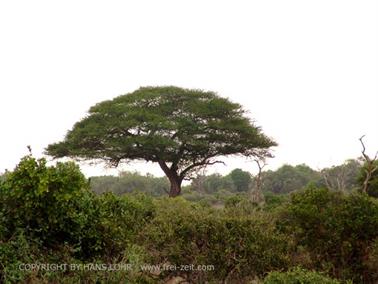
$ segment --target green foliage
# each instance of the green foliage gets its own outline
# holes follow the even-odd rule
[[[28,236],[41,240],[44,246],[53,246],[62,242],[70,244],[74,247],[77,255],[83,257],[93,256],[100,253],[112,256],[119,253],[148,219],[153,217],[154,208],[151,199],[142,195],[122,197],[117,197],[111,194],[96,196],[87,189],[88,182],[74,163],[59,163],[55,166],[48,167],[44,159],[37,160],[30,156],[25,156],[14,171],[8,174],[6,180],[1,186],[0,200],[2,205],[0,209],[2,224],[0,232],[3,238],[9,238],[19,228],[23,229]]]
[[[4,174],[0,174],[0,184],[5,181],[5,179],[6,175]]]
[[[375,279],[377,282],[378,276],[378,238],[377,238],[371,242],[370,245],[367,250],[367,255],[365,263],[364,263],[368,269],[371,279]]]
[[[93,247],[83,248],[84,251],[89,251],[92,255],[96,250],[100,255],[105,255],[109,258],[114,258],[123,253],[126,248],[130,243],[134,242],[137,234],[145,225],[148,221],[154,217],[155,209],[151,198],[147,197],[144,195],[124,196],[118,197],[110,193],[107,193],[96,198],[96,203],[98,211],[95,226],[90,226],[94,231],[89,234],[85,234],[92,240],[96,240],[88,243]]]
[[[249,187],[252,180],[251,174],[238,168],[231,171],[231,173],[229,175],[233,182],[233,183],[235,186],[236,191],[241,192],[245,192],[249,190]]]
[[[182,195],[183,198],[189,201],[194,202],[200,202],[203,204],[209,204],[207,205],[216,204],[214,203],[221,202],[213,195],[200,193],[195,191],[184,191],[184,192]]]
[[[14,283],[21,282],[28,275],[28,271],[23,271],[19,269],[19,266],[23,261],[28,262],[32,262],[35,260],[36,254],[35,244],[32,242],[27,240],[22,230],[18,230],[18,231],[14,233],[12,237],[5,239],[4,236],[1,238],[0,245],[0,283]]]
[[[164,177],[160,178],[150,175],[144,176],[137,173],[125,172],[121,172],[118,177],[110,176],[106,176],[92,177],[91,180],[90,186],[93,191],[98,194],[105,192],[111,192],[117,195],[124,195],[122,194],[137,192],[144,193],[151,196],[157,196],[155,197],[166,195],[169,190],[169,183],[168,179]]]
[[[27,234],[32,235],[41,239],[47,243],[58,242],[65,240],[70,240],[76,230],[82,230],[80,216],[77,216],[81,200],[90,194],[87,189],[87,182],[77,166],[73,162],[63,163],[59,163],[55,166],[47,167],[44,159],[37,160],[30,156],[26,156],[21,161],[14,171],[8,174],[1,187],[0,200],[2,204],[0,210],[7,228],[7,235],[11,235],[17,228],[24,228]]]
[[[197,192],[209,194],[213,194],[218,192],[221,190],[225,190],[231,192],[235,191],[235,185],[231,177],[230,176],[226,176],[224,177],[219,174],[212,174],[207,176],[201,175],[193,179],[190,189]]]
[[[248,276],[261,276],[267,271],[285,268],[289,262],[288,252],[289,248],[287,238],[275,230],[274,223],[270,217],[262,214],[251,216],[243,215],[235,216],[216,210],[198,205],[176,198],[175,200],[163,199],[158,203],[157,216],[152,222],[148,224],[143,234],[142,242],[151,254],[151,258],[155,263],[160,264],[167,262],[174,264],[214,265],[214,270],[208,271],[191,271],[189,276],[191,281],[195,282],[208,280],[241,279]]]
[[[118,197],[110,193],[98,196],[87,190],[88,182],[74,163],[59,163],[55,166],[47,166],[44,159],[37,160],[29,155],[22,159],[13,172],[8,172],[5,181],[0,184],[0,282],[10,283],[21,282],[40,283],[40,278],[47,282],[72,283],[77,283],[81,282],[94,283],[99,279],[108,283],[118,283],[138,279],[146,284],[148,279],[134,271],[108,272],[96,272],[91,274],[85,271],[65,274],[59,272],[20,270],[19,265],[23,263],[79,263],[83,261],[106,263],[121,263],[133,255],[124,253],[128,250],[133,251],[131,243],[135,241],[138,234],[149,220],[154,217],[155,208],[151,198],[141,195],[133,195]],[[64,277],[64,281],[58,278]],[[53,257],[57,254],[58,258]]]
[[[71,247],[63,244],[50,249],[43,247],[36,241],[25,236],[22,231],[18,231],[11,239],[0,242],[0,282],[8,284],[13,283],[65,283],[69,284],[74,283],[156,283],[147,275],[143,275],[140,270],[139,265],[144,262],[145,253],[142,248],[135,245],[131,245],[127,247],[127,254],[125,253],[122,259],[113,259],[108,261],[101,259],[94,259],[89,262],[79,260],[73,257],[73,252]],[[74,270],[66,269],[51,270],[25,269],[25,265],[36,264],[62,264],[82,266],[90,264],[97,265],[107,265],[110,263],[127,266],[125,265],[129,264],[133,265],[130,270],[101,270],[79,269]]]
[[[265,203],[264,208],[269,211],[279,207],[285,204],[289,201],[289,195],[284,195],[274,194],[270,192],[264,192]]]
[[[367,192],[368,195],[374,197],[378,198],[378,168],[372,173],[372,174],[370,179],[368,183]],[[366,174],[367,168],[367,163],[365,163],[361,168],[357,179],[359,187],[361,190],[363,188],[363,184],[366,178],[367,172]],[[373,163],[373,167],[378,167],[378,161],[378,160]]]
[[[320,173],[316,172],[306,165],[300,165],[294,166],[288,165],[284,165],[275,171],[271,171],[263,172],[262,177],[263,182],[262,187],[262,191],[265,192],[269,191],[278,194],[283,194],[291,192],[297,190],[301,189],[306,186],[310,182],[319,182],[321,178]]]
[[[378,204],[373,200],[364,194],[353,194],[345,196],[337,192],[333,192],[323,188],[316,188],[312,187],[304,191],[292,195],[291,203],[288,205],[287,210],[283,215],[281,224],[285,229],[286,233],[293,234],[298,247],[303,247],[309,252],[312,263],[316,269],[329,271],[337,277],[343,279],[353,279],[353,281],[367,283],[378,279],[372,279],[372,270],[367,266],[366,257],[372,242],[378,237]]]
[[[229,197],[225,200],[225,205],[224,209],[227,214],[232,215],[240,216],[241,215],[251,215],[262,209],[256,203],[248,199],[249,198],[245,195],[240,194],[236,195],[233,195]]]
[[[286,272],[270,272],[266,277],[263,282],[265,284],[340,284],[340,282],[336,280],[330,278],[320,273],[314,271],[310,271],[297,267]]]
[[[253,126],[249,120],[243,116],[244,112],[239,104],[232,103],[224,98],[218,97],[215,93],[171,87],[146,87],[129,94],[118,97],[112,100],[99,103],[91,108],[88,116],[74,126],[73,130],[68,133],[64,142],[50,145],[46,150],[55,157],[76,156],[84,158],[102,158],[114,160],[139,158],[149,161],[157,161],[157,156],[164,161],[175,163],[179,157],[181,164],[193,163],[193,159],[203,159],[210,150],[212,154],[226,155],[239,153],[251,155],[255,148],[263,148],[275,145],[271,140],[261,134],[260,129]],[[182,144],[186,145],[185,152],[178,156],[175,150],[180,148]],[[157,148],[161,153],[157,154]],[[119,154],[123,155],[122,159]]]

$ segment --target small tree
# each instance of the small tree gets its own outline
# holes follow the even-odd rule
[[[103,160],[116,167],[121,161],[136,160],[144,160],[158,163],[170,182],[170,197],[180,195],[182,180],[191,179],[196,171],[209,165],[220,163],[217,156],[240,155],[248,157],[263,157],[269,155],[269,148],[277,144],[262,133],[260,128],[252,123],[240,105],[218,96],[214,93],[197,90],[169,87],[149,87],[141,88],[134,92],[117,97],[112,100],[101,102],[89,109],[89,115],[74,125],[73,129],[67,133],[63,142],[48,145],[46,153],[56,158],[69,157],[86,160],[97,159]]]

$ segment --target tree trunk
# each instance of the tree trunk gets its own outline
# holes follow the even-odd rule
[[[180,195],[181,191],[182,178],[177,174],[177,172],[168,167],[165,162],[160,160],[159,163],[160,166],[169,180],[170,182],[170,188],[169,197],[175,197],[179,195]]]
[[[170,178],[168,176],[170,183],[170,188],[169,197],[175,197],[179,195],[180,195],[181,191],[181,183],[180,179]]]

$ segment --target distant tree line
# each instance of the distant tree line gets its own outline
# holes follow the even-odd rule
[[[325,186],[332,190],[349,191],[358,188],[358,178],[362,164],[357,160],[350,159],[340,165],[334,166],[320,170],[314,170],[305,164],[297,165],[298,166],[285,165],[274,171],[269,170],[263,173],[263,179],[262,190],[265,192],[270,192],[280,194],[290,193],[291,192],[302,188],[308,184],[313,183],[319,186]]]
[[[294,166],[290,165],[284,165],[276,170],[263,171],[261,176],[262,180],[261,190],[266,194],[287,194],[294,191],[302,189],[309,184],[313,184],[317,186],[330,188],[330,190],[348,192],[359,189],[364,180],[364,175],[365,171],[363,162],[357,159],[349,159],[342,164],[319,170],[315,170],[304,164]],[[242,194],[247,193],[256,186],[256,177],[250,173],[238,168],[233,170],[228,174],[224,176],[219,174],[203,175],[199,175],[192,180],[191,184],[183,187],[183,196],[193,200],[198,200],[207,195],[221,195],[226,196],[232,194]],[[151,175],[144,176],[136,172],[121,172],[118,177],[112,176],[100,176],[91,178],[91,188],[95,193],[112,192],[118,195],[134,192],[142,192],[155,197],[168,195],[170,184],[166,177],[155,177]],[[375,172],[369,184],[369,195],[377,195],[378,172]]]
[[[141,192],[155,197],[159,196],[168,195],[170,185],[168,179],[165,177],[155,177],[149,174],[145,176],[140,174],[137,172],[130,172],[124,171],[119,174],[119,176],[103,176],[91,177],[90,182],[91,188],[95,193],[100,194],[107,192],[111,192],[117,195],[122,195],[128,193],[137,192]]]

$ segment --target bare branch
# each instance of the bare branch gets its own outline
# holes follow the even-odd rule
[[[370,160],[370,158],[365,154],[365,150],[366,150],[365,146],[362,140],[365,136],[366,135],[364,135],[359,138],[359,139],[361,143],[363,150],[362,149],[362,154],[366,161]]]
[[[374,165],[377,158],[378,152],[376,154],[373,160],[367,154],[365,154],[365,146],[362,140],[363,139],[365,135],[364,135],[359,139],[362,145],[362,154],[365,160],[366,166],[365,172],[366,174],[365,179],[363,183],[363,186],[362,191],[366,193],[367,193],[370,180],[372,178],[372,174],[378,169],[378,165]]]

